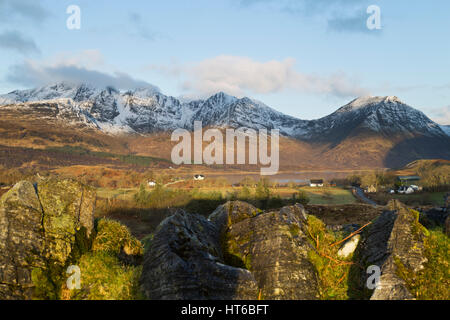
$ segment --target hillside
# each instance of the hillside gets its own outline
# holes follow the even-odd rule
[[[36,89],[16,91],[0,96],[0,156],[6,148],[20,148],[46,150],[52,147],[77,146],[93,151],[125,155],[129,154],[159,158],[170,160],[170,153],[174,143],[170,142],[170,133],[177,128],[193,129],[193,121],[202,121],[203,126],[222,128],[279,129],[282,136],[280,140],[280,164],[282,170],[312,169],[390,168],[400,167],[418,159],[450,159],[450,138],[445,131],[446,127],[438,125],[421,112],[407,105],[396,97],[365,97],[357,98],[328,116],[315,120],[301,120],[281,113],[256,100],[248,98],[239,99],[222,93],[216,94],[205,100],[183,101],[173,97],[166,96],[153,87],[143,88],[122,92],[111,87],[98,88],[85,84],[60,83]],[[7,166],[24,165],[24,162],[11,164],[11,160],[2,156],[0,165]],[[68,161],[77,164],[83,160],[72,158]],[[103,160],[96,162],[109,164]],[[27,151],[30,155],[35,151]]]

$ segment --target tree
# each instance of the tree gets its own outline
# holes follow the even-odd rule
[[[257,184],[255,192],[255,197],[259,200],[265,200],[269,199],[271,194],[269,189],[268,184],[266,179],[260,179]]]
[[[150,201],[150,193],[146,191],[145,186],[144,184],[141,184],[139,190],[134,196],[134,200],[137,205],[143,207],[147,205]]]
[[[251,191],[248,186],[243,186],[239,193],[238,198],[242,200],[247,200],[251,198]]]
[[[378,183],[377,176],[374,171],[370,173],[365,175],[361,178],[361,185],[364,187],[368,187],[373,186],[378,187]]]

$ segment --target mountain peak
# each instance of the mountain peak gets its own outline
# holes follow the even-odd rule
[[[395,103],[404,104],[398,97],[394,96],[362,96],[364,97],[359,97],[355,99],[340,109],[338,110],[345,111],[350,111],[366,107],[380,104],[384,104]]]

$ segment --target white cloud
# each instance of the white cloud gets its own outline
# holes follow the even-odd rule
[[[444,125],[450,125],[450,106],[444,106],[446,107],[430,109],[429,112],[429,117],[434,121],[439,124]]]
[[[159,89],[145,81],[135,79],[129,75],[123,72],[115,70],[108,72],[111,67],[105,65],[102,54],[97,50],[85,50],[74,54],[64,53],[60,53],[50,59],[44,60],[26,60],[22,63],[11,66],[6,77],[8,81],[26,86],[30,86],[34,87],[62,81],[77,83],[89,83],[99,87],[103,87],[112,86],[118,89],[129,89],[145,87],[151,87],[159,92]]]
[[[276,60],[261,62],[245,57],[222,55],[195,63],[183,65],[173,64],[169,66],[151,66],[150,69],[172,76],[177,76],[183,78],[181,86],[187,96],[206,96],[221,91],[240,97],[245,95],[275,93],[285,90],[289,90],[330,95],[342,97],[350,97],[368,94],[367,90],[360,87],[356,79],[352,79],[342,72],[326,76],[320,76],[298,72],[295,68],[296,59],[288,58],[280,61]]]

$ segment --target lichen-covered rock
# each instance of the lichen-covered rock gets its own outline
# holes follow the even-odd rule
[[[72,180],[50,180],[44,181],[35,187],[29,182],[23,181],[18,183],[1,198],[0,203],[0,299],[58,298],[58,276],[64,271],[63,267],[68,263],[69,258],[75,251],[79,251],[82,244],[86,242],[93,229],[93,213],[95,202],[95,193],[92,189]]]
[[[409,209],[398,201],[394,200],[388,204],[390,211],[386,211],[368,227],[364,235],[361,243],[360,252],[361,265],[366,266],[377,265],[381,270],[381,275],[379,284],[372,294],[371,299],[376,300],[394,300],[413,299],[413,297],[406,287],[404,280],[398,276],[398,268],[400,264],[405,267],[414,272],[420,271],[427,260],[424,254],[424,235],[426,232],[422,226],[418,223],[419,213]],[[366,285],[367,275],[363,269],[362,284]]]
[[[44,241],[42,223],[42,209],[34,187],[30,182],[23,181],[16,184],[13,188],[3,195],[0,201],[0,299],[23,299],[30,298],[33,292],[32,288],[31,273],[33,268],[42,268],[46,265],[43,258],[44,246]]]
[[[210,215],[208,219],[214,222],[219,229],[221,233],[226,232],[228,227],[246,219],[251,218],[255,216],[262,211],[254,206],[242,201],[232,201],[227,203],[220,206]]]
[[[234,201],[218,207],[210,216],[208,220],[200,216],[180,211],[163,221],[157,229],[145,255],[141,281],[144,294],[151,299],[254,299],[258,298],[269,299],[318,299],[318,289],[314,267],[308,259],[308,252],[311,248],[303,231],[306,220],[305,209],[300,205],[285,207],[278,211],[264,212],[244,202]]]
[[[210,217],[211,221],[216,222],[222,225],[223,219],[217,218],[228,214],[228,217],[247,217],[243,219],[237,219],[233,224],[233,219],[229,219],[228,227],[225,233],[221,235],[223,251],[228,255],[228,262],[234,264],[241,265],[251,271],[257,282],[264,299],[291,299],[295,300],[318,299],[318,287],[314,268],[308,258],[308,252],[311,248],[303,231],[306,220],[306,214],[303,206],[299,205],[285,207],[278,211],[265,212],[253,215],[255,208],[248,204],[240,202],[229,202],[220,208]],[[241,214],[234,212],[240,210]]]
[[[163,221],[156,231],[148,251],[145,254],[141,282],[141,286],[145,295],[150,299],[256,299],[258,294],[256,281],[251,273],[246,270],[225,265],[219,239],[219,230],[215,225],[201,216],[190,214],[181,210]]]
[[[48,257],[61,263],[65,262],[69,256],[74,242],[76,233],[83,227],[85,228],[87,237],[91,234],[94,224],[94,218],[93,214],[95,203],[96,194],[94,190],[79,183],[73,180],[61,180],[51,179],[45,181],[38,185],[38,194],[44,212],[43,221],[43,227],[45,231],[48,252]]]

